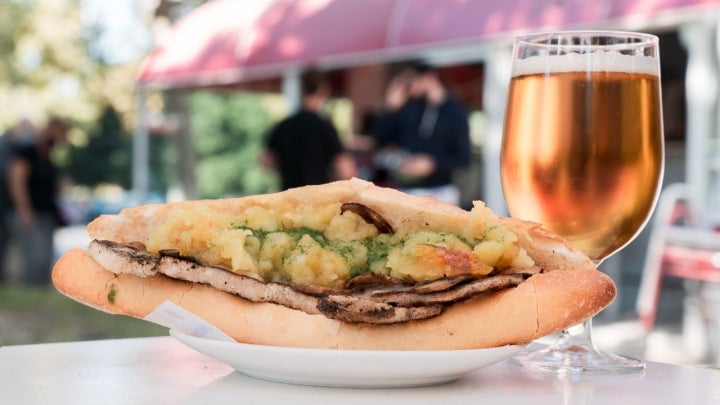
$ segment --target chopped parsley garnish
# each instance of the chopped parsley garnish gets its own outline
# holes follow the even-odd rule
[[[370,273],[372,268],[384,268],[389,253],[392,248],[404,242],[395,238],[394,235],[386,234],[382,234],[377,237],[354,241],[349,241],[329,240],[322,231],[303,226],[304,227],[282,229],[273,231],[251,228],[245,225],[232,224],[235,229],[244,230],[249,232],[248,238],[256,238],[260,246],[266,242],[268,235],[279,232],[290,236],[294,242],[294,249],[298,249],[298,243],[303,236],[308,235],[323,248],[337,253],[342,256],[345,260],[349,260],[358,253],[358,249],[365,247],[367,260],[361,265],[353,265],[350,272],[352,277],[357,275]],[[280,268],[275,271],[282,271]]]
[[[114,304],[117,291],[116,292],[115,286],[116,285],[112,284],[110,285],[110,289],[107,296],[108,301],[110,304]]]

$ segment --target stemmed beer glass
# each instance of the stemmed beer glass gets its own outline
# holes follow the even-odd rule
[[[546,228],[564,237],[590,257],[597,264],[632,241],[645,225],[656,203],[663,173],[663,131],[660,94],[658,38],[647,34],[603,31],[581,32],[569,31],[526,35],[517,38],[513,47],[512,76],[506,113],[501,158],[503,191],[511,216],[540,223]],[[591,341],[591,320],[564,331],[557,343],[545,349],[522,353],[511,360],[517,365],[531,370],[572,373],[617,374],[644,370],[643,361],[598,351]]]

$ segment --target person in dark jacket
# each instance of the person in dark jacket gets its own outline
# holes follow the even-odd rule
[[[414,64],[411,69],[402,73],[389,84],[386,94],[387,113],[378,122],[376,139],[380,164],[391,170],[397,187],[409,193],[434,196],[441,200],[458,204],[460,199],[460,191],[453,181],[454,171],[468,166],[471,158],[471,151],[468,116],[466,109],[449,91],[439,76],[437,70],[426,64]]]
[[[51,152],[56,145],[65,141],[69,128],[66,122],[58,118],[51,118],[44,129],[38,135],[35,143],[17,148],[9,163],[7,180],[10,199],[10,223],[13,240],[17,243],[21,260],[23,264],[20,279],[23,284],[42,285],[49,285],[53,254],[53,232],[62,222],[58,206],[59,182],[59,174],[51,159]]]
[[[281,177],[283,190],[301,186],[326,183],[332,180],[349,178],[355,175],[355,164],[353,158],[345,151],[334,126],[319,113],[330,93],[329,83],[321,72],[311,70],[304,74],[302,80],[302,98],[300,110],[279,123],[273,128],[266,141],[266,147],[260,161],[264,167],[278,171]]]
[[[6,252],[11,239],[11,232],[9,224],[10,199],[7,182],[9,167],[16,149],[34,143],[37,132],[33,122],[26,118],[10,129],[0,137],[0,285],[10,278],[10,276],[7,266],[7,261]]]

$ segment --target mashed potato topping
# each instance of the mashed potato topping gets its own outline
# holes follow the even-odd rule
[[[156,253],[164,249],[176,249],[182,256],[192,257],[204,264],[224,267],[234,272],[268,281],[311,284],[329,287],[340,287],[351,277],[367,273],[383,273],[411,282],[422,282],[463,273],[485,276],[496,269],[532,267],[534,263],[524,250],[515,245],[516,236],[499,222],[495,216],[481,203],[477,203],[471,212],[469,222],[461,224],[439,220],[425,230],[407,233],[381,234],[376,227],[354,212],[341,210],[341,203],[321,207],[303,206],[298,208],[254,206],[237,215],[216,211],[203,204],[197,204],[171,211],[164,223],[153,231],[146,243],[148,250]]]

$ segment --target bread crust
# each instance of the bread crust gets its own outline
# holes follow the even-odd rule
[[[62,256],[55,266],[52,275],[54,284],[60,292],[84,304],[109,313],[144,318],[167,299],[211,323],[239,342],[289,347],[382,350],[431,350],[474,349],[526,343],[574,324],[594,315],[609,304],[615,296],[615,285],[609,277],[596,270],[554,271],[533,276],[515,288],[473,298],[450,306],[438,317],[389,325],[350,324],[268,303],[255,303],[204,285],[194,284],[158,275],[147,279],[127,274],[117,275],[103,268],[82,249],[73,249]]]
[[[561,238],[546,231],[537,224],[508,218],[498,218],[498,223],[511,229],[517,236],[517,242],[544,272],[531,277],[517,287],[479,296],[447,306],[441,315],[428,319],[385,325],[347,323],[269,303],[255,303],[204,285],[177,280],[161,275],[145,278],[127,274],[115,275],[96,262],[82,249],[71,250],[61,257],[53,271],[53,282],[59,291],[82,303],[107,312],[143,318],[167,299],[213,324],[240,342],[291,347],[381,350],[427,350],[484,348],[526,343],[589,318],[611,303],[617,291],[610,278],[598,271],[590,259]],[[173,209],[192,204],[203,204],[229,214],[240,213],[253,205],[280,210],[322,206],[334,203],[356,202],[368,206],[385,218],[397,232],[409,232],[427,229],[461,234],[468,221],[468,212],[456,206],[427,197],[413,196],[356,179],[317,186],[309,186],[278,193],[230,199],[208,200],[136,207],[123,210],[119,215],[101,216],[87,226],[91,238],[126,243],[146,240],[153,229],[160,225]]]

